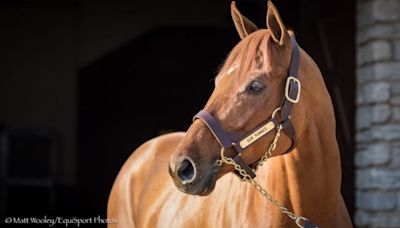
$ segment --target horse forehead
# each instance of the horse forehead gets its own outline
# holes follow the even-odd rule
[[[233,63],[235,64],[231,64],[233,65],[229,68],[228,69],[225,74],[229,75],[230,74],[234,72],[235,70],[239,68],[239,64],[237,63]]]
[[[221,71],[217,77],[216,76],[215,84],[218,84],[224,77],[232,74],[238,69],[240,65],[236,62],[234,63],[226,70],[222,72]]]

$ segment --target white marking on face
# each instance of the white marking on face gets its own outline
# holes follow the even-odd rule
[[[232,74],[238,67],[239,69],[239,65],[238,63],[234,63],[226,72],[224,72],[217,77],[215,81],[215,85],[219,84],[218,83],[224,76]]]
[[[229,75],[230,74],[236,70],[239,66],[239,64],[233,64],[233,66],[232,66],[228,69],[226,73]]]

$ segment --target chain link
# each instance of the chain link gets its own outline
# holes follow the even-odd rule
[[[282,204],[273,198],[273,196],[254,179],[238,164],[231,158],[225,157],[224,153],[226,149],[222,148],[220,153],[221,159],[217,161],[218,165],[222,166],[224,163],[230,165],[234,166],[234,169],[239,172],[241,176],[241,180],[249,183],[263,196],[271,203],[275,206],[280,209],[282,213],[286,215],[293,220],[298,227],[305,228],[300,224],[308,219],[296,215],[287,208]],[[256,167],[256,169],[262,166],[272,154],[272,153],[276,148],[277,142],[280,136],[281,132],[283,128],[281,124],[277,128],[277,132],[273,141],[266,152],[261,158],[259,162]]]
[[[277,128],[277,132],[272,143],[270,145],[268,149],[260,159],[260,160],[257,165],[255,169],[256,170],[264,164],[268,159],[268,158],[272,156],[272,152],[276,149],[277,142],[281,134],[281,130],[283,129],[282,125],[279,125]]]

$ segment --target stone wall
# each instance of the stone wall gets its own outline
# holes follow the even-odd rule
[[[357,227],[400,227],[400,0],[357,0],[357,36],[356,41],[357,65],[356,128],[357,132],[356,137],[357,148],[355,155],[356,177],[356,211],[354,222]]]

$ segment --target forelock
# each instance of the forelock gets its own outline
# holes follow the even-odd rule
[[[251,34],[240,42],[231,52],[228,56],[223,66],[220,71],[219,77],[231,74],[233,70],[234,71],[238,71],[237,74],[242,76],[247,74],[252,71],[259,70],[265,70],[266,64],[268,57],[268,43],[270,35],[268,30],[264,29],[265,30],[259,30]]]

